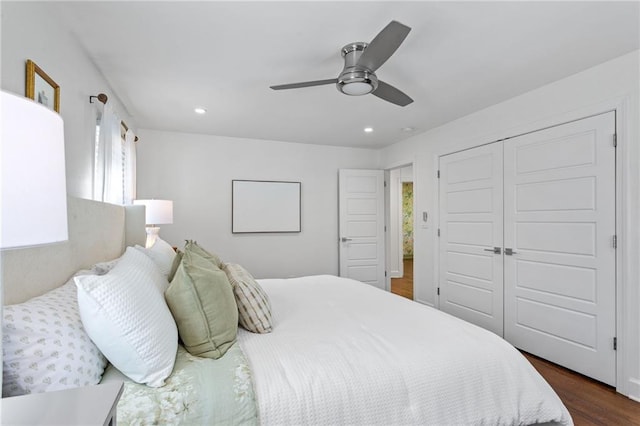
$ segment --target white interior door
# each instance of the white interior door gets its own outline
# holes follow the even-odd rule
[[[615,355],[613,344],[615,333],[615,251],[613,244],[615,229],[615,151],[613,140],[615,129],[615,115],[611,112],[511,139],[504,143],[505,221],[504,247],[514,250],[514,255],[505,255],[505,338],[517,347],[611,385],[615,385]]]
[[[439,246],[440,264],[440,309],[492,331],[498,335],[503,336],[503,273],[501,249],[503,240],[502,221],[502,163],[502,143],[496,143],[440,157],[440,242]]]
[[[343,169],[339,172],[339,236],[340,276],[352,278],[373,285],[382,289],[386,289],[385,269],[384,220],[384,172],[380,170],[367,170]]]

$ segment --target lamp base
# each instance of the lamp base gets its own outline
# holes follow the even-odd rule
[[[155,243],[158,238],[159,238],[159,233],[160,229],[159,227],[151,226],[147,226],[146,229],[147,238],[145,247],[148,248],[152,247]]]

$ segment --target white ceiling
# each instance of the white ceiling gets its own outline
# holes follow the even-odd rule
[[[138,2],[70,2],[55,4],[56,11],[88,52],[140,128],[317,144],[363,147],[383,147],[639,48],[640,2],[184,2],[146,1]],[[409,94],[415,102],[406,107],[399,107],[372,96],[350,97],[339,93],[333,85],[274,92],[269,85],[337,77],[344,64],[339,51],[344,44],[357,41],[369,42],[390,20],[397,20],[412,28],[404,44],[377,72],[379,78]],[[193,108],[200,105],[209,111],[204,117],[194,114]],[[367,125],[375,128],[371,134],[362,132]],[[415,132],[402,132],[405,127],[415,128]]]

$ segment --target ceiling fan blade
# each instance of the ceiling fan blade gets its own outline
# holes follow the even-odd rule
[[[379,80],[377,89],[371,93],[384,100],[403,107],[413,102],[413,100],[407,95],[398,89],[384,82]]]
[[[364,50],[357,63],[357,66],[362,66],[373,72],[376,70],[389,59],[402,43],[412,28],[395,21],[391,21],[368,45]]]
[[[333,79],[319,80],[288,84],[270,86],[271,89],[276,90],[294,89],[299,88],[309,87],[329,84],[333,84],[337,83],[337,79],[335,78]]]

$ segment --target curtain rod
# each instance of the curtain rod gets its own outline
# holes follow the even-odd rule
[[[122,126],[125,130],[125,132],[129,130],[129,129],[127,125],[124,121],[121,121],[121,124]],[[135,136],[134,142],[137,142],[139,140],[138,136]]]
[[[89,102],[92,103],[94,98],[104,104],[108,101],[108,97],[107,95],[103,93],[98,93],[100,94],[96,95],[89,96]],[[121,124],[125,130],[125,132],[129,130],[129,128],[124,121],[121,121]],[[136,142],[140,139],[136,135],[135,138],[134,142]]]

